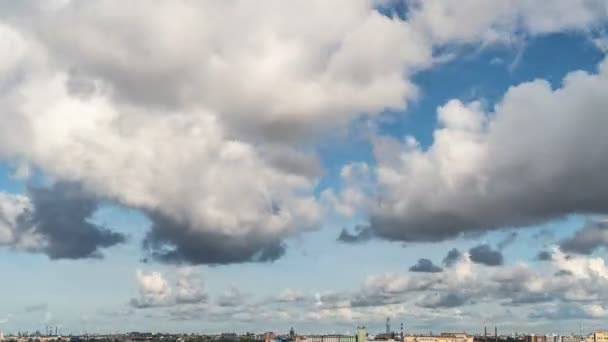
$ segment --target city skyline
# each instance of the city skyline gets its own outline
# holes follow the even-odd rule
[[[608,34],[608,0],[489,1],[481,0],[234,0],[228,1],[0,0],[0,332],[36,331],[49,325],[72,334],[147,331],[176,333],[286,331],[293,327],[304,333],[342,333],[361,325],[382,333],[387,317],[410,333],[453,331],[475,332],[496,325],[501,333],[573,333],[603,330],[608,316],[608,182],[604,172],[608,167]]]

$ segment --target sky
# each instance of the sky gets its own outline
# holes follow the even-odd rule
[[[383,332],[386,317],[409,333],[452,331],[482,332],[485,325],[506,333],[567,333],[608,328],[608,182],[604,173],[608,166],[608,58],[608,0],[491,1],[481,0],[232,0],[228,1],[0,0],[0,323],[3,333],[43,331],[53,325],[65,334],[152,331],[197,333],[287,331],[292,327],[299,333],[352,333],[362,324],[372,332]]]

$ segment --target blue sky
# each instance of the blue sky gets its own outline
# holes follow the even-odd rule
[[[295,1],[292,9],[272,0],[256,6],[239,1],[229,4],[161,2],[156,7],[141,1],[123,9],[119,2],[68,2],[51,5],[36,1],[7,6],[0,18],[0,47],[12,53],[0,58],[0,120],[0,273],[0,332],[41,331],[50,324],[67,333],[148,330],[182,332],[262,331],[351,332],[359,325],[381,332],[387,316],[410,332],[464,330],[473,333],[496,323],[503,332],[566,332],[605,328],[608,269],[606,264],[608,191],[602,169],[608,165],[608,146],[602,139],[608,120],[603,106],[608,92],[605,27],[608,4],[604,1],[574,1],[560,7],[557,0],[531,5],[521,1],[508,8],[472,0],[459,6],[449,2],[337,1],[326,2]],[[410,269],[422,259],[429,259],[439,272]],[[385,16],[391,5],[404,14],[393,18]],[[459,252],[452,261],[445,257],[453,248]],[[342,18],[328,18],[327,12],[343,13]]]

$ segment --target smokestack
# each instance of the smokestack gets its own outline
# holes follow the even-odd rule
[[[484,342],[487,342],[487,328],[488,327],[484,326]]]
[[[495,342],[498,342],[498,339],[497,328],[495,325]]]

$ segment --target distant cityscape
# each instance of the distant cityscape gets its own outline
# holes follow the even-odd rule
[[[608,330],[595,332],[588,334],[572,334],[568,335],[550,334],[499,334],[497,328],[490,334],[486,327],[483,334],[468,334],[464,332],[445,332],[437,334],[409,334],[404,332],[402,323],[399,333],[390,329],[390,319],[387,319],[385,332],[373,334],[367,331],[365,327],[358,327],[353,330],[354,334],[334,334],[318,335],[312,334],[302,335],[297,333],[293,328],[287,333],[279,333],[271,332],[238,334],[234,333],[224,333],[211,335],[201,334],[181,334],[137,332],[110,334],[90,334],[61,336],[57,327],[47,327],[45,332],[5,334],[0,331],[0,341],[13,342],[82,342],[86,341],[99,342],[107,341],[118,342],[373,342],[377,341],[394,342],[608,342]]]

